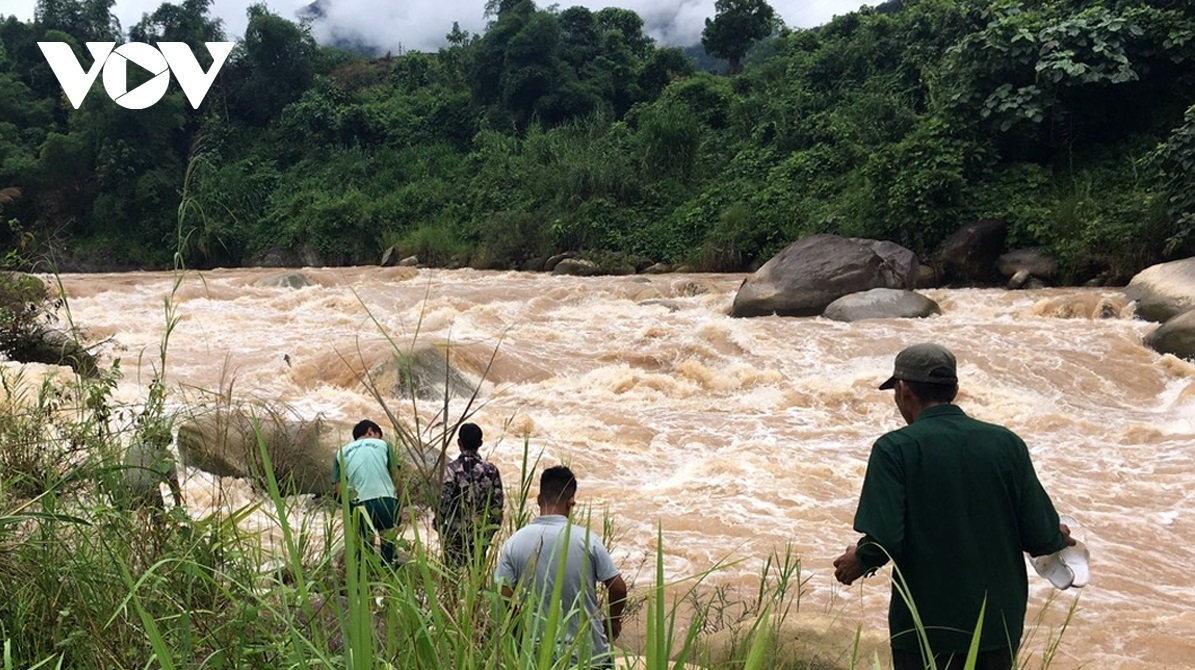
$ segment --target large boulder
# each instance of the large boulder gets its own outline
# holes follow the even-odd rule
[[[1164,322],[1177,315],[1195,308],[1195,257],[1150,266],[1133,277],[1125,289],[1126,298],[1136,302],[1136,314],[1146,320]]]
[[[7,354],[14,361],[68,366],[81,376],[92,377],[98,375],[99,365],[95,355],[69,334],[56,329],[45,327],[37,327],[30,332],[22,333],[6,344]]]
[[[943,242],[938,255],[942,281],[949,285],[969,285],[994,283],[997,277],[996,263],[1001,254],[1007,235],[1007,224],[1002,220],[979,220],[964,224]]]
[[[555,275],[588,276],[594,276],[602,273],[601,268],[597,264],[592,261],[578,258],[565,258],[555,264],[551,272]]]
[[[380,263],[381,267],[392,267],[397,266],[400,260],[406,256],[399,247],[395,245],[388,246],[383,253]]]
[[[835,321],[852,322],[866,319],[887,318],[922,318],[941,313],[940,306],[934,301],[918,293],[909,290],[877,288],[866,291],[850,294],[834,301],[825,310],[821,316]]]
[[[1182,358],[1195,360],[1195,308],[1173,317],[1146,336],[1145,345],[1160,353],[1169,354]]]
[[[218,476],[250,478],[260,483],[265,481],[263,450],[268,455],[274,474],[283,490],[288,492],[324,494],[331,491],[332,461],[344,435],[321,420],[308,421],[295,418],[283,412],[267,409],[222,409],[191,417],[180,424],[178,434],[178,449],[184,464]]]
[[[549,257],[544,263],[542,269],[543,271],[552,272],[558,263],[566,259],[578,258],[578,252],[572,251],[566,251]]]
[[[907,289],[915,285],[919,268],[916,256],[909,250],[890,242],[825,235],[814,235],[802,239],[786,248],[745,279],[735,297],[731,311],[732,316],[746,317],[776,314],[782,316],[819,316],[831,302],[845,295],[875,288]]]

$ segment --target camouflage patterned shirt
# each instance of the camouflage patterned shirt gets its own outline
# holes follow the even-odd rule
[[[501,523],[505,501],[503,487],[499,471],[495,465],[484,460],[475,452],[465,452],[447,465],[437,511],[437,526],[446,531],[462,532],[471,531],[474,527],[488,525],[497,526]]]

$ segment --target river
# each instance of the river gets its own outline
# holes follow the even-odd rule
[[[1059,318],[1035,306],[1048,299],[1094,293],[1115,298],[1117,289],[924,290],[942,306],[943,315],[923,320],[878,320],[845,324],[814,318],[729,319],[727,311],[742,274],[580,278],[535,274],[355,267],[301,269],[315,285],[296,289],[261,287],[257,281],[279,270],[239,269],[187,273],[176,288],[172,273],[62,275],[72,320],[93,338],[112,338],[101,350],[105,362],[120,356],[125,377],[115,394],[123,402],[143,401],[165,328],[164,301],[169,297],[179,320],[168,341],[167,378],[174,398],[196,389],[234,389],[236,393],[285,402],[301,415],[347,422],[381,413],[350,369],[384,360],[393,342],[448,343],[452,363],[480,387],[483,404],[474,419],[486,432],[485,452],[516,483],[525,441],[545,465],[567,462],[580,478],[579,502],[612,515],[618,532],[616,556],[637,583],[648,584],[657,526],[662,527],[666,570],[671,578],[695,574],[723,559],[743,559],[718,578],[747,584],[767,555],[791,542],[808,578],[800,607],[853,618],[882,631],[888,595],[886,576],[846,589],[835,585],[831,561],[856,535],[849,529],[871,443],[881,433],[903,425],[889,393],[877,390],[901,347],[920,341],[937,341],[956,352],[962,385],[957,403],[973,416],[1007,425],[1027,440],[1041,480],[1060,511],[1077,517],[1093,558],[1090,586],[1060,593],[1030,571],[1030,622],[1042,611],[1047,626],[1058,626],[1077,597],[1076,612],[1050,668],[1195,668],[1195,366],[1141,346],[1151,325],[1127,316],[1105,319]],[[211,478],[191,471],[184,479],[188,502],[199,513],[212,506]],[[418,409],[427,424],[441,403],[425,402]],[[394,412],[409,415],[411,404],[395,400]],[[1041,655],[1041,634],[1028,651]]]

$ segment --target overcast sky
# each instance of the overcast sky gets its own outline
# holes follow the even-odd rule
[[[454,21],[458,21],[463,29],[474,33],[483,31],[486,20],[483,16],[485,0],[330,0],[329,22],[344,34],[356,34],[367,42],[395,49],[400,45],[408,49],[435,50],[441,46]],[[558,3],[562,9],[579,4],[596,10],[610,5],[631,9],[642,15],[648,33],[665,45],[686,45],[698,42],[705,18],[714,15],[714,0],[569,0]],[[786,25],[796,27],[812,27],[826,22],[835,15],[851,12],[863,5],[875,5],[880,0],[772,0],[772,4]],[[210,13],[223,20],[226,34],[236,38],[242,34],[246,23],[245,9],[254,0],[214,0]],[[116,0],[114,11],[125,30],[161,4],[163,0]],[[31,19],[36,0],[3,0],[0,15],[16,14],[20,19]],[[266,4],[276,13],[293,19],[296,11],[311,0],[268,0]],[[548,7],[552,2],[536,1],[538,6]]]

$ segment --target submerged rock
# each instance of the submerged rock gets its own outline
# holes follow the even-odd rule
[[[317,285],[301,272],[286,272],[267,276],[258,280],[255,285],[263,287],[285,288],[296,289]]]
[[[469,397],[477,391],[478,385],[470,381],[450,363],[445,352],[438,347],[426,346],[410,352],[396,353],[387,361],[374,367],[369,374],[368,383],[384,396],[394,398],[416,398],[424,400],[440,400],[446,397],[461,398]]]
[[[1034,304],[1030,311],[1033,315],[1060,318],[1080,318],[1093,319],[1120,318],[1126,314],[1128,305],[1124,298],[1103,296],[1095,293],[1074,294],[1040,300]]]
[[[887,318],[923,318],[941,313],[940,306],[934,301],[914,291],[883,288],[850,294],[836,300],[828,306],[822,316],[835,321],[852,322],[866,319]]]

